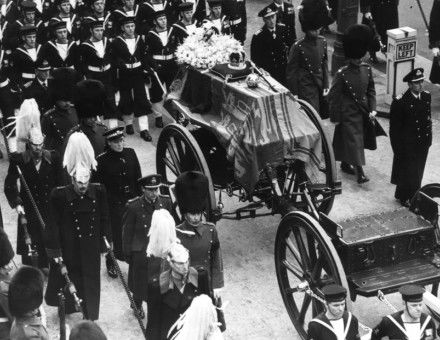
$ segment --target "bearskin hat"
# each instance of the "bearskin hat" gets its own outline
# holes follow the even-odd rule
[[[72,101],[73,97],[74,86],[80,79],[78,72],[73,69],[69,68],[59,68],[52,71],[52,79],[49,81],[48,86],[49,93],[53,102],[60,100]]]
[[[6,265],[11,261],[14,256],[14,252],[11,244],[9,240],[7,235],[2,227],[0,225],[0,267],[2,267]]]
[[[22,266],[15,274],[12,278],[9,288],[9,295],[8,299],[10,312],[15,317],[20,317],[33,310],[37,309],[42,304],[43,300],[44,279],[42,273],[39,269],[29,266]]]
[[[371,43],[373,36],[371,29],[367,26],[363,24],[354,24],[348,28],[343,37],[343,47],[346,58],[360,59],[366,54],[367,50]]]
[[[331,16],[330,12],[328,8],[325,0],[303,0],[299,8],[298,14],[302,29],[305,32],[309,30],[317,30],[324,26],[326,26],[330,24],[334,21]]]
[[[207,200],[209,188],[209,182],[207,177],[203,173],[196,171],[189,171],[181,174],[176,180],[175,184],[176,198],[181,214],[203,212],[207,206]]]
[[[104,86],[101,82],[97,80],[87,79],[88,80],[83,80],[77,83],[75,87],[74,98],[74,104],[79,118],[89,118],[99,116],[104,114],[105,92]]]

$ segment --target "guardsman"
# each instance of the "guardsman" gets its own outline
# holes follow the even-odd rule
[[[14,81],[22,87],[23,89],[26,84],[30,84],[35,78],[36,63],[40,53],[41,45],[37,44],[36,39],[36,32],[37,30],[35,26],[23,25],[25,26],[20,27],[20,34],[24,43],[12,52],[11,59],[11,64],[14,76],[13,77]]]
[[[92,36],[80,45],[80,64],[83,69],[83,73],[87,79],[94,79],[103,82],[106,95],[105,108],[103,118],[107,120],[110,128],[116,127],[118,123],[118,118],[120,115],[116,105],[115,96],[116,91],[114,85],[116,76],[112,65],[111,45],[109,39],[104,36],[104,22],[99,20],[94,20],[88,25]]]
[[[175,27],[169,28],[167,24],[166,11],[158,11],[154,13],[155,17],[154,21],[155,27],[149,31],[146,37],[145,42],[147,46],[147,58],[149,65],[153,71],[152,82],[150,93],[150,98],[152,105],[153,112],[155,113],[155,126],[159,128],[163,128],[163,121],[162,116],[164,111],[163,104],[163,98],[172,82],[177,72],[177,65],[174,54],[177,47],[176,37],[174,33]]]
[[[327,43],[324,37],[319,35],[319,29],[325,25],[329,14],[324,0],[303,1],[302,6],[299,11],[299,19],[305,36],[293,45],[290,51],[286,71],[287,84],[290,91],[299,98],[305,100],[310,103],[321,116],[323,118],[328,118],[328,112],[324,113],[324,109],[323,101],[329,90],[328,58],[327,53]]]
[[[112,43],[114,64],[117,69],[118,78],[117,83],[120,94],[119,109],[126,125],[126,133],[130,135],[134,134],[133,121],[133,115],[138,118],[140,133],[141,138],[148,142],[152,140],[149,130],[148,114],[151,114],[151,104],[148,98],[148,91],[146,84],[148,77],[148,70],[145,53],[146,51],[145,44],[141,37],[135,33],[136,26],[134,17],[122,17],[121,27],[123,34],[119,35]]]
[[[423,296],[424,290],[421,286],[407,284],[401,287],[399,290],[400,294],[401,292],[404,308],[403,310],[387,316],[383,318],[381,322],[373,330],[371,340],[380,340],[384,338],[395,339],[405,339],[430,340],[437,339],[436,327],[434,322],[430,316],[422,312],[423,308]]]
[[[285,25],[281,23],[277,23],[277,8],[273,3],[261,10],[258,14],[264,21],[264,26],[253,35],[251,45],[251,59],[257,66],[262,68],[266,71],[279,82],[284,85],[286,84],[286,75],[287,53],[292,43],[288,39],[287,30]]]
[[[66,266],[70,279],[74,284],[77,290],[79,298],[83,300],[82,305],[84,319],[95,320],[99,319],[100,293],[100,283],[101,253],[105,251],[103,236],[111,243],[111,232],[108,207],[108,201],[105,187],[100,184],[90,182],[91,170],[95,168],[96,164],[94,152],[87,137],[82,132],[74,132],[69,139],[63,161],[72,182],[66,186],[56,188],[51,192],[50,203],[52,220],[48,223],[47,230],[48,243],[47,248],[48,256],[53,259],[50,268],[48,283],[45,298],[47,304],[51,306],[58,306],[58,292],[66,283],[57,264],[62,261]],[[75,313],[74,303],[71,295],[66,295],[66,314]]]
[[[206,17],[207,18],[203,20],[203,24],[204,23],[210,22],[216,30],[217,34],[232,34],[231,31],[230,21],[228,17],[222,13],[222,0],[208,0],[210,8],[210,15]]]
[[[11,244],[6,233],[3,228],[3,224],[0,220],[1,227],[0,225],[0,339],[9,339],[10,330],[13,319],[9,309],[8,298],[8,293],[10,278],[9,274],[13,268],[12,263],[14,256],[14,252]]]
[[[175,185],[176,196],[180,212],[183,218],[183,223],[177,226],[178,236],[182,243],[189,251],[191,255],[191,265],[198,271],[202,269],[207,271],[211,286],[214,290],[214,294],[218,296],[219,290],[224,286],[223,263],[219,238],[214,224],[203,221],[203,213],[207,207],[209,185],[207,177],[202,173],[195,171],[181,173],[177,179]]]
[[[112,20],[115,24],[115,36],[125,32],[122,28],[124,22],[126,17],[130,18],[134,21],[137,34],[142,35],[142,12],[140,9],[140,5],[136,4],[134,0],[122,0],[123,6],[116,9],[112,12]]]
[[[365,25],[353,25],[348,28],[343,40],[343,45],[345,56],[349,61],[347,65],[338,70],[333,81],[328,97],[330,118],[331,122],[337,124],[334,132],[333,145],[336,160],[341,161],[341,171],[351,175],[357,174],[357,182],[360,184],[370,181],[365,175],[362,167],[365,163],[365,133],[364,129],[365,120],[374,118],[376,114],[376,102],[374,81],[371,67],[360,60],[366,53],[372,37],[369,27]]]
[[[44,44],[41,50],[41,58],[46,59],[54,69],[67,67],[74,68],[77,66],[78,58],[78,46],[75,41],[69,38],[69,31],[68,33],[66,22],[62,21],[55,21],[51,23],[50,28],[52,31],[55,39],[49,41]]]
[[[246,39],[247,27],[246,0],[223,0],[223,12],[230,20],[231,33],[233,34],[234,38],[241,42],[243,44]]]
[[[42,132],[46,136],[45,143],[46,148],[50,150],[57,150],[60,155],[62,156],[64,152],[64,147],[66,143],[66,136],[71,129],[78,124],[78,117],[72,103],[73,99],[73,88],[78,80],[76,71],[70,69],[62,68],[57,70],[53,71],[53,78],[49,83],[49,93],[51,102],[54,107],[45,113],[42,118],[41,123]]]
[[[152,216],[155,210],[164,209],[171,211],[172,205],[171,198],[159,195],[159,188],[161,184],[161,175],[149,175],[138,180],[138,184],[142,187],[143,195],[128,201],[123,219],[122,246],[123,253],[129,264],[128,285],[133,294],[133,298],[136,306],[144,317],[142,302],[147,300],[147,291],[148,271],[146,253],[148,242],[148,235],[151,225]]]
[[[20,33],[20,27],[27,25],[35,26],[37,31],[36,33],[37,43],[42,45],[45,41],[44,30],[43,22],[36,17],[36,5],[33,1],[27,0],[22,1],[20,6],[22,14],[21,17],[13,22],[9,22],[6,27],[4,31],[3,38],[4,49],[6,50],[6,55],[9,55],[14,50],[21,44]]]
[[[321,313],[309,322],[307,340],[336,340],[340,339],[353,340],[360,340],[360,337],[358,329],[359,325],[357,318],[346,310],[346,303],[347,291],[343,286],[333,284],[322,287],[322,291],[326,304],[326,311]]]
[[[32,98],[23,102],[18,116],[17,131],[17,153],[11,154],[10,163],[4,184],[5,194],[10,205],[18,213],[17,251],[22,257],[22,264],[33,265],[26,243],[22,216],[27,219],[27,229],[31,238],[33,250],[38,252],[38,266],[48,273],[48,259],[46,254],[45,245],[44,231],[32,202],[22,183],[18,189],[19,169],[27,183],[30,192],[44,223],[49,223],[50,219],[49,206],[49,198],[51,190],[62,183],[62,171],[60,155],[55,151],[51,151],[43,148],[44,139],[40,126],[40,116],[36,102]]]
[[[175,28],[175,32],[176,40],[177,44],[182,44],[185,38],[195,30],[198,24],[197,20],[193,19],[193,10],[194,4],[191,2],[183,2],[178,6],[180,14],[180,20],[173,24],[173,28]]]
[[[28,86],[25,86],[23,93],[23,97],[26,99],[34,98],[37,103],[40,113],[43,114],[51,108],[51,103],[48,88],[48,79],[50,74],[51,68],[47,60],[39,59],[36,61],[35,78]]]
[[[141,195],[141,189],[137,179],[141,177],[141,170],[139,161],[135,152],[132,148],[124,147],[124,127],[117,127],[104,133],[107,145],[107,151],[101,154],[97,158],[97,169],[93,178],[95,182],[103,184],[107,189],[113,240],[115,257],[121,261],[125,260],[122,250],[122,220],[127,202],[133,198]],[[118,277],[110,258],[106,257],[106,263],[108,274],[113,278]]]
[[[396,97],[392,103],[390,111],[390,138],[391,144],[394,154],[391,179],[391,183],[396,185],[395,198],[399,200],[403,206],[409,206],[409,202],[419,188],[420,188],[429,149],[432,143],[431,99],[431,94],[427,91],[423,91],[424,76],[424,72],[423,68],[416,68],[404,77],[403,81],[408,83],[408,90],[401,96]]]
[[[277,22],[282,23],[286,26],[287,30],[288,40],[293,44],[297,39],[295,24],[295,15],[294,6],[290,3],[286,1],[282,0],[273,0],[273,4],[277,7]]]
[[[104,29],[104,36],[111,40],[114,38],[114,29],[115,29],[113,21],[111,17],[113,13],[105,10],[105,0],[92,0],[90,3],[90,13],[84,16],[81,25],[81,29],[80,40],[84,41],[90,38],[91,32],[91,23],[96,20],[101,22]]]
[[[74,41],[79,41],[80,37],[81,25],[81,19],[78,14],[75,13],[72,9],[71,4],[69,0],[57,0],[56,5],[57,3],[57,12],[55,16],[51,17],[49,22],[51,26],[54,22],[65,22],[69,38]],[[55,38],[54,36],[50,38]]]
[[[11,327],[10,336],[11,339],[33,339],[49,340],[49,335],[40,315],[40,309],[43,301],[44,281],[43,275],[39,269],[28,266],[23,266],[13,276],[9,286],[9,306],[11,313],[15,319]]]

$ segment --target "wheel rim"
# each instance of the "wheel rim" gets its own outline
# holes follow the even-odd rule
[[[312,292],[322,297],[322,287],[330,283],[336,283],[348,288],[348,285],[343,267],[338,255],[330,239],[319,224],[304,212],[297,211],[288,214],[282,220],[278,228],[275,244],[275,261],[278,283],[286,309],[298,333],[302,339],[307,339],[307,323],[320,312],[324,310],[322,303],[311,298],[309,294],[297,289],[298,283],[307,283]],[[347,298],[347,309],[351,310],[351,301]]]
[[[328,135],[324,129],[321,119],[315,109],[310,104],[303,100],[298,99],[299,103],[318,130],[322,139],[322,148],[323,154],[321,158],[322,161],[319,170],[319,174],[318,178],[312,180],[312,183],[317,183],[326,184],[327,187],[334,188],[337,178],[336,166],[332,144]],[[334,193],[325,194],[316,192],[311,196],[318,210],[328,215],[331,210],[334,202]]]
[[[206,210],[208,221],[213,221],[213,209],[215,206],[215,195],[211,175],[205,159],[197,142],[187,129],[177,124],[169,124],[162,130],[157,144],[156,157],[156,163],[157,173],[161,175],[165,184],[169,185],[173,185],[179,174],[186,171],[200,171],[208,178],[209,186],[208,206]],[[180,217],[177,211],[174,212]]]

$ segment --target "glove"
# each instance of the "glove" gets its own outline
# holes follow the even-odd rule
[[[24,214],[25,214],[25,213],[24,209],[22,205],[17,205],[15,208],[16,211],[19,215]]]
[[[372,111],[371,113],[370,111],[369,117],[370,119],[374,118],[377,114],[377,112],[376,111]]]
[[[62,257],[58,257],[53,259],[55,262],[55,263],[59,264],[63,261]]]
[[[433,50],[431,50],[434,56],[438,56],[440,52],[440,49],[437,47],[433,48],[431,49]]]
[[[323,96],[327,96],[329,92],[329,89],[328,88],[324,88],[323,91]]]
[[[365,14],[364,12],[364,17],[370,20],[374,19],[372,17],[372,16],[371,12],[366,12]]]

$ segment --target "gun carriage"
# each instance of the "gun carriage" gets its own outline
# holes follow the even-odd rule
[[[341,183],[337,179],[334,155],[327,128],[315,110],[305,101],[294,98],[289,91],[268,76],[269,87],[265,82],[255,89],[248,88],[244,80],[228,82],[214,74],[188,68],[181,69],[167,97],[166,107],[175,122],[164,127],[158,140],[156,159],[157,172],[162,175],[173,197],[173,183],[180,173],[191,170],[200,171],[206,175],[210,184],[207,220],[215,222],[222,218],[251,218],[271,214],[281,214],[282,218],[277,231],[274,249],[275,265],[280,291],[288,313],[301,338],[306,339],[308,322],[324,309],[322,287],[330,283],[339,283],[351,292],[346,307],[350,310],[358,295],[368,297],[395,292],[404,283],[416,283],[424,286],[432,284],[432,293],[437,296],[440,271],[438,216],[438,204],[436,200],[440,198],[440,184],[432,184],[421,188],[412,200],[410,209],[402,208],[393,211],[347,220],[337,223],[328,217],[336,195],[341,192]],[[239,208],[226,212],[222,200],[223,195],[236,198],[241,203]]]

